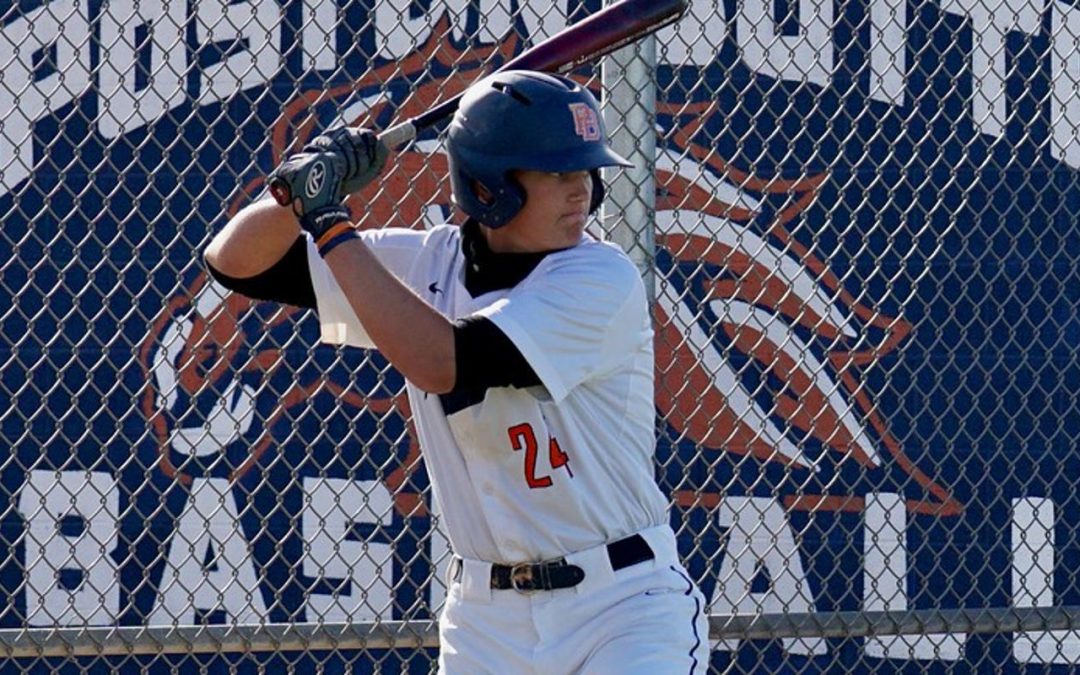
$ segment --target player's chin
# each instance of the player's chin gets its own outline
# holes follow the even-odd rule
[[[576,243],[584,233],[588,219],[588,214],[572,214],[561,217],[556,225],[556,229],[564,240],[570,245]]]

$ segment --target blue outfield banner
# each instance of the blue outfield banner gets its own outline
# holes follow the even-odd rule
[[[1080,374],[1080,97],[1080,7],[1057,1],[1017,10],[954,2],[734,3],[692,4],[690,17],[660,36],[656,230],[657,469],[687,563],[717,613],[1080,605],[1079,390]],[[261,189],[266,172],[313,133],[339,121],[384,126],[459,91],[487,66],[502,63],[550,27],[527,13],[501,20],[478,4],[347,3],[333,32],[311,26],[323,10],[295,0],[154,6],[137,19],[119,3],[59,0],[1,5],[0,286],[3,290],[0,440],[1,628],[431,618],[442,597],[441,570],[447,559],[399,377],[378,354],[319,346],[317,320],[309,312],[248,301],[210,283],[198,256],[214,232]],[[712,665],[744,672],[1062,673],[1080,662],[1080,633],[715,642]],[[382,181],[348,202],[362,227],[421,227],[453,218],[439,137],[432,131],[393,159]],[[125,658],[53,664],[59,672],[241,672],[311,663],[326,672],[429,671],[429,655],[401,651]],[[598,1],[554,5],[563,24],[598,8]],[[312,505],[363,504],[312,518]],[[327,551],[369,561],[349,569]],[[28,663],[7,661],[0,672],[24,672]],[[213,36],[227,22],[231,39]]]

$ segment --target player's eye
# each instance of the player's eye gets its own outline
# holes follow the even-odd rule
[[[572,179],[577,178],[589,172],[583,171],[567,171],[565,172],[550,172],[548,175],[557,179],[562,180]]]

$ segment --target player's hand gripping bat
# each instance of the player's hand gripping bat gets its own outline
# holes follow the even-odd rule
[[[687,8],[688,0],[622,0],[611,5],[552,36],[505,63],[498,71],[522,69],[546,72],[565,73],[656,31],[678,20]],[[452,115],[457,109],[463,94],[459,94],[421,114],[394,125],[379,134],[379,140],[388,148],[396,148],[413,139],[421,131]],[[271,179],[269,189],[276,201],[283,206],[293,202],[289,184],[280,179]]]

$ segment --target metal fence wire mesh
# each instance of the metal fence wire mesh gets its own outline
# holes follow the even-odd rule
[[[1080,6],[1059,0],[693,1],[681,23],[573,75],[602,97],[615,144],[639,166],[608,174],[610,200],[592,229],[623,244],[648,280],[655,316],[657,471],[686,563],[710,602],[714,672],[1063,672],[1080,664],[1080,451],[1077,447],[1080,320]],[[560,2],[356,0],[2,0],[0,18],[0,398],[0,673],[434,672],[448,555],[399,375],[379,353],[320,345],[317,319],[309,311],[247,300],[211,282],[199,258],[214,231],[262,190],[266,175],[284,156],[336,122],[385,127],[449,97],[527,47],[601,8],[598,0]],[[362,227],[422,228],[454,219],[441,136],[431,130],[393,157],[381,179],[349,202]]]

